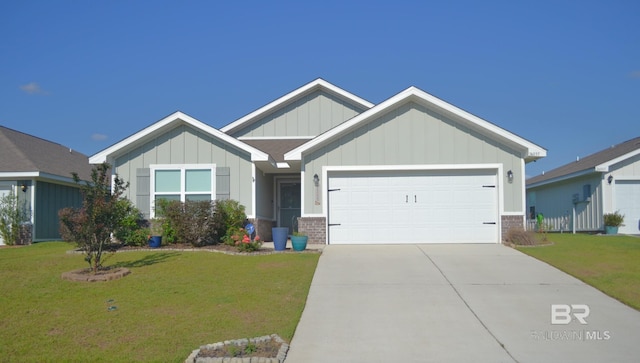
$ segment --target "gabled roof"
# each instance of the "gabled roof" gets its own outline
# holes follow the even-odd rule
[[[7,177],[43,177],[61,179],[71,181],[72,177],[71,173],[76,172],[82,180],[90,180],[91,168],[87,156],[62,145],[8,128],[0,125],[0,176]]]
[[[415,102],[445,115],[449,116],[468,127],[481,133],[486,134],[517,150],[522,150],[526,161],[532,161],[546,156],[545,149],[495,125],[450,104],[413,86],[345,122],[324,133],[284,155],[285,160],[301,160],[303,153],[313,150],[363,125],[408,102]]]
[[[527,186],[536,186],[549,183],[557,180],[561,180],[593,172],[608,172],[610,167],[615,164],[632,157],[640,154],[640,137],[638,137],[610,147],[570,163],[564,165],[543,174],[531,178],[526,181]]]
[[[326,81],[319,78],[283,96],[235,121],[220,129],[223,132],[229,134],[248,126],[274,111],[298,99],[318,90],[324,91],[334,95],[356,106],[367,109],[373,107],[373,104]]]
[[[310,140],[307,138],[304,139],[292,138],[277,139],[251,139],[243,140],[243,142],[260,150],[268,154],[278,163],[284,162],[284,154],[301,145]]]
[[[194,118],[178,111],[145,128],[113,145],[97,153],[89,158],[90,164],[96,164],[108,161],[108,159],[122,154],[134,148],[172,128],[177,124],[186,124],[223,141],[239,149],[251,154],[251,161],[269,161],[269,155],[218,130],[197,120]]]

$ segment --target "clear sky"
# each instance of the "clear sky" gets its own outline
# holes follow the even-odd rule
[[[527,165],[528,177],[640,135],[640,2],[636,0],[526,1],[332,1],[46,1],[0,1],[0,125],[66,145],[90,156],[174,112],[180,110],[217,129],[319,77],[376,104],[412,85],[548,149],[548,157]]]

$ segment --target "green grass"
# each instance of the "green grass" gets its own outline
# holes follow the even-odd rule
[[[548,239],[554,243],[549,246],[517,248],[522,252],[548,263],[634,308],[640,310],[640,238],[629,236],[617,236],[574,234],[548,234]]]
[[[88,267],[82,255],[64,253],[74,246],[60,242],[47,242],[25,247],[0,249],[0,361],[40,362],[47,361],[83,362],[91,361],[118,362],[142,361],[147,362],[180,362],[201,345],[230,339],[259,336],[276,333],[290,342],[303,309],[319,254],[279,254],[256,256],[232,256],[215,253],[155,251],[149,252],[125,252],[111,255],[105,265],[126,266],[133,272],[122,279],[108,282],[72,282],[60,279],[63,272]],[[109,312],[108,307],[114,305],[118,308]]]

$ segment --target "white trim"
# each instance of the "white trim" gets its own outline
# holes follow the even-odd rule
[[[437,98],[417,88],[412,86],[383,102],[326,132],[314,139],[290,151],[284,155],[284,160],[301,160],[302,154],[319,146],[354,128],[359,124],[365,122],[383,114],[391,109],[407,102],[413,101],[430,106],[434,106],[441,111],[450,113],[476,126],[476,128],[484,129],[503,138],[508,140],[527,150],[523,157],[533,160],[547,156],[545,149],[526,140],[491,123]]]
[[[594,169],[590,168],[585,170],[580,171],[570,174],[560,176],[546,180],[530,184],[525,188],[529,189],[538,187],[553,183],[575,178],[595,173]]]
[[[341,166],[322,166],[322,175],[320,183],[325,186],[322,190],[322,214],[305,214],[303,209],[301,215],[303,217],[325,217],[325,244],[329,244],[328,193],[328,172],[371,171],[436,171],[440,170],[444,171],[451,170],[494,170],[496,173],[496,186],[498,198],[498,207],[496,224],[498,240],[496,243],[501,243],[502,239],[502,230],[501,215],[511,215],[504,212],[504,194],[502,181],[505,177],[503,170],[503,165],[498,163],[489,163],[485,164],[433,164],[411,165],[363,165]],[[523,215],[519,213],[515,215]]]
[[[289,163],[285,162],[277,162],[276,165],[277,168],[280,169],[290,169],[291,167]]]
[[[264,116],[282,106],[304,95],[319,89],[328,91],[359,105],[365,108],[370,108],[374,106],[373,104],[326,81],[320,78],[319,78],[283,96],[231,123],[221,128],[220,130],[225,133],[232,131],[242,125]]]
[[[252,207],[252,214],[248,215],[247,214],[247,218],[254,218],[255,220],[255,215],[257,215],[257,211],[256,207],[257,203],[257,195],[256,188],[257,190],[256,175],[256,167],[255,163],[251,163],[252,183],[252,189],[251,187],[252,193],[251,199]]]
[[[245,136],[241,137],[236,138],[241,141],[262,140],[268,141],[277,140],[294,140],[309,139],[309,140],[314,138],[317,136]]]
[[[53,174],[41,172],[0,172],[0,179],[18,179],[31,178],[44,181],[51,182],[55,182],[67,184],[72,185],[76,185],[76,184],[72,177],[65,177]]]
[[[300,178],[301,186],[300,193],[301,191],[300,199],[301,197],[300,202],[301,208],[300,212],[301,218],[304,213],[305,203],[305,172],[303,169],[300,173]]]
[[[640,148],[623,155],[616,158],[610,160],[604,163],[600,164],[595,167],[595,171],[602,172],[609,172],[611,166],[625,160],[640,154]]]
[[[97,153],[89,158],[89,164],[98,164],[106,161],[115,154],[144,138],[160,131],[168,125],[178,122],[183,122],[211,136],[219,139],[239,149],[251,153],[251,161],[269,161],[269,155],[224,133],[189,116],[181,112],[175,112],[150,126]]]
[[[38,177],[40,176],[40,172],[0,172],[0,178],[13,178]]]
[[[149,164],[150,174],[150,218],[155,218],[155,203],[156,195],[172,195],[179,194],[181,202],[185,202],[187,195],[196,194],[207,194],[203,192],[185,192],[186,187],[185,182],[186,170],[211,170],[211,190],[209,194],[211,195],[211,200],[216,200],[216,164]],[[181,172],[180,191],[176,193],[155,193],[155,170],[178,170]]]

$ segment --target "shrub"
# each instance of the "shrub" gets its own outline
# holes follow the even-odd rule
[[[164,207],[164,215],[165,221],[163,224],[165,233],[169,228],[174,230],[176,239],[180,242],[198,246],[209,245],[217,243],[219,239],[216,233],[217,230],[216,221],[214,217],[214,204],[209,201],[188,201],[184,203],[177,201],[171,201]]]
[[[618,210],[617,212],[604,214],[604,222],[605,226],[607,226],[618,227],[622,225],[624,221],[624,215],[619,214]]]
[[[215,212],[214,216],[216,228],[216,233],[219,238],[221,238],[229,236],[229,230],[233,228],[242,228],[247,218],[244,207],[237,201],[228,199],[230,200],[215,200]]]
[[[513,228],[508,230],[505,240],[508,242],[518,246],[530,246],[537,245],[538,241],[534,233],[529,231],[525,231],[524,229],[517,228]]]
[[[114,208],[118,209],[117,213],[123,216],[116,228],[113,236],[121,242],[128,244],[138,245],[139,241],[139,232],[145,224],[142,214],[133,204],[129,199],[123,198],[115,202]],[[132,239],[136,239],[136,241],[132,241]]]
[[[13,245],[17,243],[20,237],[20,224],[27,219],[25,214],[19,206],[18,196],[12,190],[9,194],[0,198],[0,235],[7,245]]]
[[[252,241],[246,229],[237,227],[233,227],[228,230],[228,235],[223,239],[225,244],[236,247],[240,252],[251,252],[259,250],[262,245],[262,241],[261,241],[259,236],[256,236]]]

